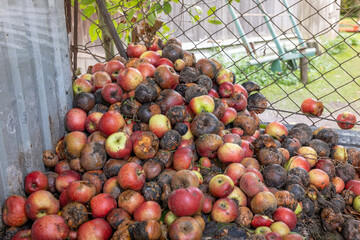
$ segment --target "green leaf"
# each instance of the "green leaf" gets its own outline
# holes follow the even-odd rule
[[[98,36],[96,30],[97,32],[98,26],[96,24],[92,23],[89,28],[89,35],[91,39],[91,42],[95,42],[93,41],[97,40]]]
[[[202,14],[203,11],[201,7],[197,6],[194,7],[197,12],[197,13]]]
[[[125,25],[126,24],[120,23],[117,27],[117,32],[119,33],[123,32]]]
[[[95,0],[81,0],[81,4],[86,5],[87,5],[91,4],[95,2]]]
[[[128,8],[131,8],[135,6],[140,2],[138,1],[133,0],[131,1],[125,1],[124,6]]]
[[[155,24],[156,16],[153,12],[152,14],[147,15],[148,24],[151,26],[153,26]]]
[[[93,14],[94,12],[95,14],[95,7],[93,6],[88,6],[82,11],[83,15],[84,15],[88,18],[90,18]],[[82,20],[83,20],[87,19],[83,16],[81,16]]]
[[[212,24],[220,25],[223,23],[221,21],[213,19],[214,20],[208,20],[208,22]]]
[[[173,0],[173,2],[178,3],[180,2],[177,0]]]
[[[172,11],[172,8],[169,2],[165,2],[167,3],[164,3],[163,8],[165,13],[168,14]]]
[[[127,22],[131,22],[132,19],[135,12],[135,9],[132,9],[126,13],[126,16]]]
[[[207,12],[208,17],[209,16],[215,13],[216,9],[216,6],[211,7]]]
[[[170,31],[170,29],[165,23],[162,27],[163,34],[164,33],[166,33]]]
[[[154,9],[157,13],[161,13],[163,10],[162,6],[160,5],[162,4],[157,3],[151,8],[155,8]]]
[[[193,24],[197,22],[198,20],[199,22],[200,16],[196,15],[194,17],[193,15],[191,19]]]

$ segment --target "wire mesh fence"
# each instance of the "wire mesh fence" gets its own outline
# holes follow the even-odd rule
[[[156,35],[164,39],[175,37],[182,42],[183,49],[194,53],[197,59],[204,58],[215,58],[234,73],[238,82],[253,81],[261,85],[261,92],[269,101],[267,111],[259,115],[263,122],[278,121],[288,124],[303,122],[311,125],[336,127],[336,118],[339,113],[346,111],[353,112],[360,120],[360,63],[359,4],[356,0],[353,4],[345,4],[338,0],[313,1],[309,0],[289,0],[207,1],[203,0],[141,1],[123,1],[117,0],[105,1],[108,15],[100,14],[99,0],[73,0],[73,14],[68,12],[68,19],[76,29],[72,31],[73,68],[75,75],[80,73],[78,67],[85,71],[87,66],[97,62],[103,62],[119,55],[129,42],[136,41],[147,43]],[[322,117],[310,117],[301,113],[300,106],[303,100],[310,97],[322,101],[325,107]],[[111,35],[111,27],[116,30],[118,38]],[[359,121],[354,130],[360,130]]]

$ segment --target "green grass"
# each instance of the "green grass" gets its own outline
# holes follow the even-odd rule
[[[291,71],[283,64],[283,74],[273,73],[270,69],[270,64],[259,66],[247,66],[247,59],[237,60],[235,56],[230,59],[220,55],[220,61],[235,73],[237,81],[241,83],[248,80],[254,81],[262,86],[261,94],[262,92],[272,104],[274,108],[282,110],[288,110],[294,112],[298,112],[302,101],[307,98],[311,97],[322,101],[326,109],[322,116],[331,118],[330,113],[335,119],[337,115],[344,110],[354,112],[348,105],[360,112],[360,34],[343,34],[334,40],[319,39],[324,47],[322,55],[313,57],[309,62],[309,70],[308,74],[309,80],[308,84],[301,83],[299,70]]]

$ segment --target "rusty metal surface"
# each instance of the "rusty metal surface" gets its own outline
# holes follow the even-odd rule
[[[24,176],[31,171],[38,169],[43,169],[42,158],[42,151],[53,148],[58,138],[64,134],[64,116],[71,103],[71,76],[63,1],[47,0],[25,0],[21,1],[1,0],[0,9],[0,124],[0,206],[10,194],[22,194]]]

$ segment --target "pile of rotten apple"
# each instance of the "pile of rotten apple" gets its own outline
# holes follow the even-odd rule
[[[267,105],[265,97],[259,93],[259,86],[251,81],[236,85],[234,75],[214,59],[201,59],[196,61],[194,55],[182,49],[179,40],[170,39],[163,45],[161,39],[155,38],[151,45],[131,44],[127,47],[128,61],[118,58],[105,63],[95,64],[89,72],[73,82],[74,108],[67,112],[65,122],[68,134],[57,143],[56,151],[45,151],[43,160],[48,171],[44,173],[37,171],[28,174],[25,179],[26,198],[21,196],[12,196],[7,199],[3,211],[3,221],[8,227],[3,240],[17,233],[13,239],[177,239],[304,239],[360,239],[360,222],[356,219],[360,211],[360,181],[356,180],[359,167],[360,151],[337,145],[338,137],[336,132],[329,128],[321,128],[313,132],[306,124],[298,124],[288,131],[280,122],[269,123],[264,131],[259,129],[260,122],[257,115]]]

